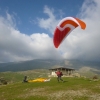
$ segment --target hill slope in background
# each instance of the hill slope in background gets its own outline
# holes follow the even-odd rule
[[[0,72],[11,71],[23,71],[35,69],[44,69],[42,68],[46,69],[50,68],[55,65],[62,65],[63,61],[64,60],[52,60],[48,59],[50,60],[46,60],[36,59],[38,60],[33,60],[20,62],[16,62],[4,63],[0,63]]]
[[[55,66],[61,66],[71,68],[73,68],[77,70],[80,68],[84,67],[88,67],[93,68],[100,69],[100,62],[94,62],[86,61],[72,60],[64,60],[66,59],[62,60],[58,60],[46,59],[47,60],[43,59],[36,59],[38,60],[34,60],[19,62],[14,62],[4,63],[0,63],[0,72],[11,71],[23,71],[37,69],[47,69],[51,68]]]

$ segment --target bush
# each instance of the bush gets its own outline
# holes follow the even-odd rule
[[[7,83],[7,81],[6,80],[1,78],[0,81],[0,85],[6,85]]]

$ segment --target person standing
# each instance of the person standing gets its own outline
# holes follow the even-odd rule
[[[29,82],[27,80],[27,76],[24,76],[23,82]]]
[[[59,83],[60,79],[63,83],[64,82],[62,78],[61,78],[63,75],[61,71],[59,70],[56,72],[55,72],[57,75],[57,79]]]

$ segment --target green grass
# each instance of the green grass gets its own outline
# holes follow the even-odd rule
[[[56,78],[50,78],[52,79],[48,82],[47,82],[39,83],[41,82],[31,83],[23,83],[19,81],[19,82],[14,83],[6,85],[1,85],[0,88],[0,100],[100,100],[100,80],[98,81],[90,81],[89,79],[79,78],[63,78],[66,82],[63,83],[61,82],[58,83]]]
[[[28,76],[28,79],[33,79],[39,77],[47,77],[48,70],[42,69],[38,69],[34,70],[23,71],[15,72],[0,72],[0,78],[3,77],[6,81],[7,79],[8,83],[13,83],[18,82],[23,80],[24,76]]]

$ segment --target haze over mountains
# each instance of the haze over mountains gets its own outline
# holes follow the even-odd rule
[[[95,69],[95,71],[98,70],[100,70],[100,62],[85,61],[75,60],[65,60],[67,59],[59,60],[45,59],[38,59],[34,60],[20,62],[14,62],[4,63],[0,63],[0,72],[11,71],[23,71],[37,69],[47,69],[52,68],[56,66],[57,68],[57,66],[61,66],[69,68],[73,68],[77,70],[78,70],[83,67],[90,68],[91,69]]]

